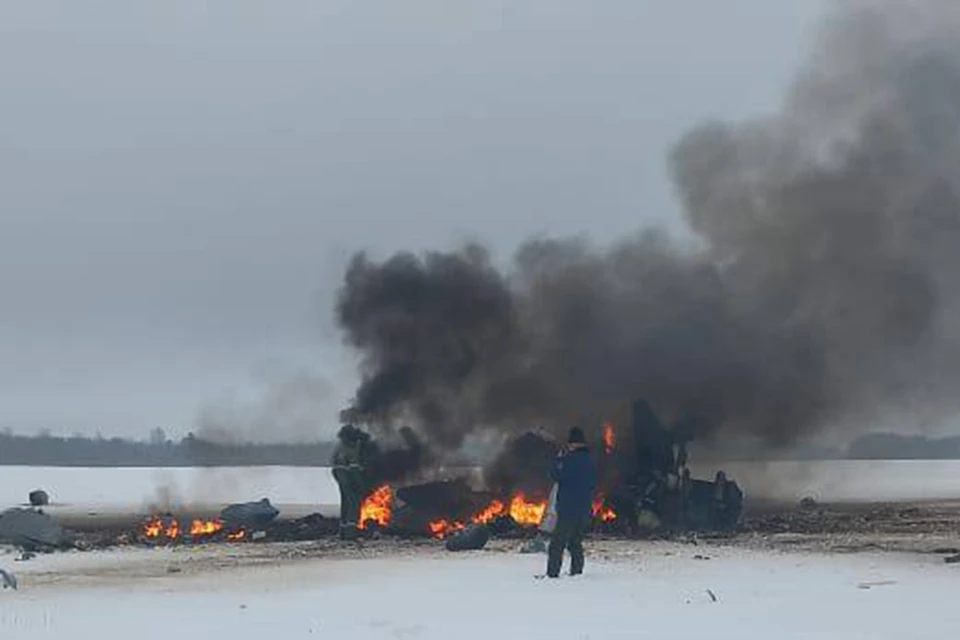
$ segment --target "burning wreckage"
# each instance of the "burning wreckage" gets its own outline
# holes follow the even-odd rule
[[[514,438],[492,464],[483,470],[485,490],[476,490],[466,478],[403,485],[403,470],[422,465],[426,456],[412,432],[402,431],[408,447],[382,452],[369,437],[363,437],[377,463],[361,478],[362,496],[357,505],[356,534],[361,537],[383,534],[444,540],[451,551],[482,547],[491,536],[534,536],[548,511],[552,484],[549,473],[558,449],[551,437],[530,431]],[[597,444],[593,451],[599,472],[599,488],[592,507],[594,532],[634,537],[686,531],[732,531],[739,525],[744,495],[735,482],[719,471],[712,481],[693,479],[687,465],[687,446],[693,432],[684,421],[667,429],[644,400],[634,402],[631,424],[624,428],[607,422],[597,432]],[[0,514],[0,540],[34,551],[133,544],[157,545],[229,542],[314,540],[343,534],[339,521],[316,514],[288,522],[278,517],[280,512],[265,497],[261,501],[230,505],[213,518],[193,517],[168,513],[149,516],[133,530],[69,531],[40,509],[12,509]]]
[[[600,475],[600,486],[592,507],[594,531],[633,536],[656,533],[687,531],[730,531],[737,527],[742,511],[743,493],[737,484],[719,471],[712,481],[693,478],[687,465],[687,445],[693,437],[690,421],[682,421],[668,430],[644,399],[634,402],[632,423],[622,438],[613,422],[606,422],[597,435],[602,447],[594,450]],[[355,521],[357,533],[378,531],[406,534],[424,533],[439,539],[453,538],[448,547],[457,547],[457,539],[469,535],[480,547],[490,533],[502,534],[536,530],[547,512],[552,484],[549,473],[556,456],[557,446],[550,438],[531,431],[516,437],[484,472],[484,491],[474,490],[464,478],[398,487],[378,480],[371,481],[355,514],[343,513],[345,522]],[[376,447],[367,436],[354,429],[360,446]],[[341,492],[348,491],[343,484],[355,485],[354,479],[341,484]]]

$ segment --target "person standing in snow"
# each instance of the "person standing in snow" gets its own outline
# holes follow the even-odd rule
[[[590,522],[592,501],[597,482],[597,471],[589,453],[583,431],[578,427],[572,427],[566,445],[559,455],[551,474],[558,487],[556,502],[557,521],[548,548],[547,578],[559,578],[564,551],[568,549],[571,557],[570,575],[575,576],[583,573],[585,559],[582,541]]]
[[[357,539],[361,504],[366,494],[365,468],[366,464],[365,444],[369,436],[352,425],[348,424],[341,428],[337,435],[339,442],[332,459],[333,474],[340,491],[340,537],[344,540]]]

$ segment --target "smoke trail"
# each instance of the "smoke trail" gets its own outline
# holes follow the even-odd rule
[[[953,390],[960,381],[957,313],[960,309],[960,74],[960,8],[953,2],[848,2],[826,17],[816,48],[775,115],[758,121],[701,124],[680,139],[668,158],[689,227],[702,241],[702,250],[684,249],[661,233],[649,230],[602,249],[581,240],[534,240],[522,245],[507,271],[498,271],[482,248],[419,255],[402,253],[380,263],[358,255],[348,268],[336,312],[347,341],[362,353],[363,382],[357,392],[355,409],[372,423],[386,427],[407,419],[441,447],[456,447],[468,432],[489,427],[516,429],[604,417],[636,396],[644,396],[668,419],[689,415],[708,432],[731,431],[781,445],[825,426],[864,423],[889,410],[908,412],[919,407],[939,415],[958,409]]]
[[[333,439],[336,427],[329,420],[331,408],[336,406],[334,387],[326,377],[305,369],[289,367],[278,363],[272,363],[257,372],[256,381],[262,390],[258,397],[248,400],[227,396],[207,403],[200,407],[196,421],[196,435],[203,441],[226,445],[268,441],[313,442],[321,438]]]

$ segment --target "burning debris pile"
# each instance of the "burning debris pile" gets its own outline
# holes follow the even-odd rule
[[[634,402],[632,427],[620,438],[613,422],[605,422],[596,434],[602,447],[594,452],[601,478],[592,508],[593,530],[631,535],[654,531],[699,530],[730,530],[736,528],[742,509],[742,491],[720,471],[712,482],[692,478],[687,467],[686,445],[690,437],[684,421],[667,430],[645,400]],[[361,503],[357,528],[361,531],[428,535],[442,540],[482,525],[499,534],[535,532],[547,514],[552,483],[549,471],[556,457],[556,445],[549,436],[528,432],[512,440],[496,460],[484,470],[486,490],[477,492],[465,479],[395,487],[388,483],[378,484]]]
[[[208,519],[200,518],[180,519],[172,514],[156,515],[147,518],[140,526],[133,536],[135,541],[153,544],[178,544],[216,541],[229,542],[239,542],[264,536],[266,528],[276,519],[280,512],[264,498],[256,502],[233,504],[223,509],[218,517]]]
[[[141,526],[139,534],[143,541],[157,543],[165,542],[172,543],[187,541],[198,542],[212,540],[221,540],[235,542],[243,541],[248,534],[246,529],[241,528],[235,529],[225,528],[223,521],[218,518],[210,520],[193,519],[188,527],[183,526],[173,515],[151,517]]]
[[[362,503],[358,528],[366,532],[425,533],[440,540],[465,529],[470,525],[490,525],[503,532],[518,528],[539,526],[548,505],[546,499],[530,499],[522,491],[505,500],[490,497],[490,492],[474,492],[462,479],[406,486],[395,490],[389,485],[382,485],[373,491]]]

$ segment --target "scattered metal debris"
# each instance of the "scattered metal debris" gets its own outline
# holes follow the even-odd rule
[[[893,585],[897,582],[893,580],[880,580],[882,581],[863,582],[858,584],[858,588],[863,590],[867,590],[873,587],[880,586],[884,586]]]
[[[65,531],[53,518],[39,510],[16,508],[12,508],[0,513],[0,539],[18,546],[28,551],[49,550],[60,548],[68,544],[68,537]]]
[[[470,526],[448,539],[445,546],[448,551],[454,552],[472,550],[479,550],[484,548],[490,539],[490,531],[488,527],[481,525]]]
[[[268,498],[264,498],[255,502],[232,504],[222,510],[219,517],[227,527],[261,527],[273,521],[281,513],[270,502]]]
[[[18,588],[18,584],[15,576],[0,568],[0,579],[2,582],[3,589],[12,588],[10,589],[17,590]]]

